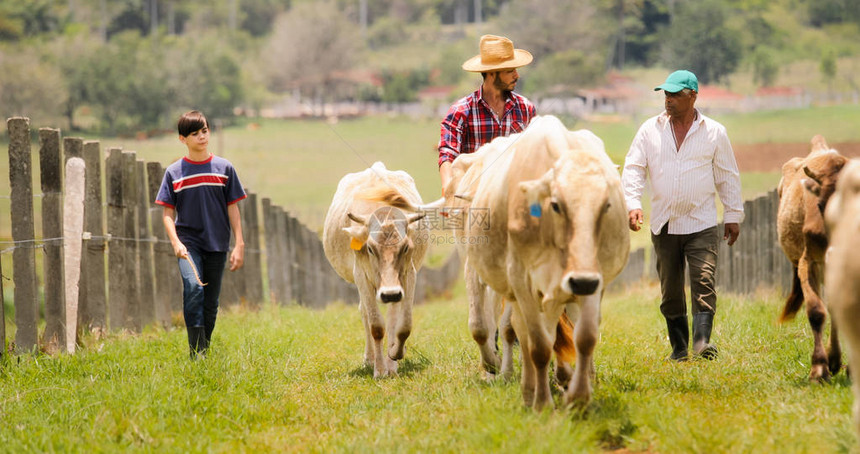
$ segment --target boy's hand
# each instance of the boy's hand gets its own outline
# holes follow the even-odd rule
[[[242,267],[244,263],[244,245],[237,245],[233,249],[229,258],[230,267],[230,271],[235,271]]]
[[[187,258],[188,256],[187,248],[180,242],[176,242],[178,243],[172,244],[174,251],[175,256],[178,258]]]

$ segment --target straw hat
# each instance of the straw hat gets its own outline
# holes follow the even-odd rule
[[[462,68],[467,71],[476,72],[486,72],[498,70],[516,68],[527,65],[532,61],[533,57],[528,51],[520,49],[514,49],[512,41],[504,37],[492,35],[483,35],[480,40],[480,54],[469,59],[463,63]]]

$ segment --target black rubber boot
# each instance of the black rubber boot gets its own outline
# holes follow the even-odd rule
[[[666,318],[670,343],[672,348],[672,353],[669,359],[676,361],[686,361],[688,357],[689,330],[688,319],[686,315],[670,319]]]
[[[716,359],[718,353],[716,347],[709,343],[713,325],[714,313],[710,312],[701,312],[694,315],[693,322],[693,350],[695,354],[709,360]]]
[[[201,326],[197,327],[188,327],[187,330],[190,353],[190,357],[193,361],[199,356],[205,355],[208,345],[205,335],[205,328]]]

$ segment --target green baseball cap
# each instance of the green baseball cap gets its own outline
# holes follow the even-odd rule
[[[679,92],[685,88],[688,88],[697,92],[698,92],[698,84],[697,77],[691,72],[687,70],[679,70],[670,74],[664,83],[653,90],[656,91],[663,90],[670,93],[675,93]]]

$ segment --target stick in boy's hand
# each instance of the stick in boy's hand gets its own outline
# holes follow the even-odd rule
[[[199,285],[204,286],[208,285],[206,284],[208,283],[203,283],[201,279],[200,278],[199,273],[194,263],[187,254],[183,257],[183,258],[188,261],[189,265],[190,265],[192,270]]]

